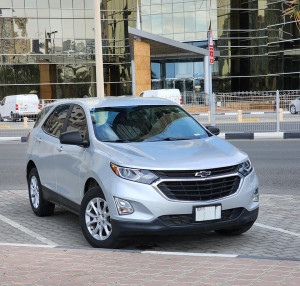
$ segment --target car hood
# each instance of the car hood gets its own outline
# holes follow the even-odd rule
[[[170,141],[145,142],[133,143],[102,143],[104,148],[102,150],[109,154],[111,162],[121,166],[144,169],[157,170],[192,170],[222,167],[238,164],[247,159],[247,155],[239,150],[230,143],[215,136],[209,137],[210,138],[192,140]]]

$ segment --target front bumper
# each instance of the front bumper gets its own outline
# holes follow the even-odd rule
[[[181,215],[163,216],[158,218],[151,222],[147,223],[133,222],[114,220],[112,221],[114,230],[115,228],[119,234],[124,236],[129,235],[150,234],[159,234],[163,235],[168,234],[175,234],[188,231],[191,232],[204,232],[221,229],[230,228],[234,228],[256,220],[258,216],[259,208],[249,211],[243,208],[235,208],[237,209],[232,209],[230,215],[227,209],[227,215],[220,220],[213,221],[199,222],[194,222],[190,215]]]

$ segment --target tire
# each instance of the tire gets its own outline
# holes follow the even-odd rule
[[[0,122],[3,122],[3,119],[0,113]]]
[[[292,114],[296,114],[297,113],[295,105],[291,105],[290,108],[291,115]]]
[[[28,182],[29,200],[33,211],[36,215],[40,217],[52,215],[54,211],[55,206],[56,205],[44,199],[43,198],[43,194],[39,176],[36,168],[32,168],[29,174],[28,178]]]
[[[104,195],[102,191],[99,186],[91,188],[86,194],[83,199],[81,204],[80,215],[80,224],[84,235],[86,239],[93,247],[100,248],[115,248],[119,245],[118,236],[118,232],[111,221],[110,215],[107,203]]]
[[[249,222],[239,227],[234,228],[226,229],[215,230],[215,232],[221,235],[226,236],[235,236],[240,235],[246,232],[253,226],[254,222],[253,220],[253,222]]]

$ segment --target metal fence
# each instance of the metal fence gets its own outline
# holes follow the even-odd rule
[[[215,106],[215,110],[210,111],[209,106],[208,95],[202,94],[203,101],[199,103],[198,99],[191,96],[183,99],[187,110],[191,112],[198,121],[206,125],[211,124],[212,120],[220,128],[221,132],[257,132],[300,131],[300,113],[292,114],[290,110],[290,105],[292,101],[300,98],[300,90],[289,91],[251,92],[238,92],[232,93],[214,94]]]
[[[186,93],[183,97],[183,106],[201,123],[205,125],[211,125],[212,118],[216,126],[220,128],[221,132],[276,132],[280,131],[285,132],[292,131],[300,132],[300,113],[292,114],[289,109],[291,101],[299,99],[299,109],[300,107],[300,90],[289,91],[249,92],[220,93],[214,94],[215,108],[212,112],[209,108],[209,95],[202,93]],[[36,118],[36,114],[28,114],[27,119],[23,120],[24,116],[16,116],[4,118],[4,121],[0,122],[0,137],[26,136],[28,132],[33,126]],[[39,105],[41,109],[47,105],[57,100],[50,99],[41,99]]]

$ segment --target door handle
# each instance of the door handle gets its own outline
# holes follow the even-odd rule
[[[63,149],[63,147],[61,146],[57,146],[56,148],[60,153]]]

